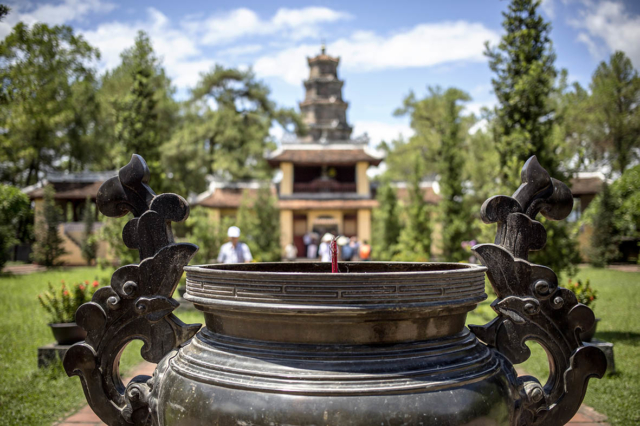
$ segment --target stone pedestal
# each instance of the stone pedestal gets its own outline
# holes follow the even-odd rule
[[[593,346],[598,348],[605,354],[607,362],[607,373],[611,374],[615,372],[615,367],[614,352],[613,350],[614,344],[609,342],[602,341],[596,338],[592,338],[591,342],[583,342],[584,346]]]
[[[48,366],[53,363],[57,362],[61,362],[66,352],[72,345],[59,345],[55,343],[51,343],[38,348],[38,367],[43,368]]]

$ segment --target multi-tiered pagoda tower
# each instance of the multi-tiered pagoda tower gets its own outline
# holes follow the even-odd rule
[[[299,257],[306,256],[302,236],[313,231],[321,235],[326,232],[357,237],[361,240],[371,240],[371,210],[377,203],[372,193],[367,171],[370,166],[380,164],[381,158],[368,151],[368,138],[351,139],[352,128],[347,121],[346,115],[348,104],[342,97],[343,81],[338,78],[337,69],[341,59],[327,55],[323,45],[320,55],[307,59],[310,70],[308,79],[304,81],[305,99],[299,104],[303,119],[308,128],[308,134],[303,137],[283,140],[280,148],[268,158],[269,163],[281,170],[282,177],[278,189],[282,246],[292,243],[297,245]]]
[[[346,115],[348,103],[343,100],[342,95],[343,81],[338,78],[337,69],[340,59],[326,54],[324,45],[319,55],[312,58],[307,58],[310,70],[309,78],[304,81],[305,93],[305,99],[299,104],[302,116],[309,129],[309,135],[303,140],[324,143],[331,141],[344,141],[350,139],[352,128],[347,122]]]

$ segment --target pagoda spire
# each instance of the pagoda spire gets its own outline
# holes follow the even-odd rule
[[[323,143],[350,140],[352,128],[347,122],[346,113],[349,104],[343,100],[342,91],[344,81],[339,79],[336,71],[341,58],[329,56],[326,52],[326,46],[323,39],[320,54],[314,57],[307,58],[310,70],[308,79],[304,81],[305,91],[305,99],[299,104],[303,118],[309,129],[309,134],[306,138],[305,142],[318,142]]]

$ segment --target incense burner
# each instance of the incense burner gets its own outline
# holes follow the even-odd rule
[[[546,229],[534,219],[539,212],[553,221],[565,218],[572,209],[572,196],[566,185],[550,177],[533,156],[523,167],[521,186],[512,197],[497,196],[485,201],[481,214],[484,221],[498,226],[495,244],[482,244],[473,248],[484,266],[455,263],[340,262],[339,273],[331,273],[330,263],[268,263],[186,266],[198,248],[190,243],[174,243],[169,222],[186,220],[189,210],[186,200],[174,194],[155,195],[148,186],[149,170],[141,157],[134,155],[118,176],[104,183],[98,194],[98,207],[107,216],[135,215],[123,230],[123,243],[140,251],[141,264],[123,266],[114,273],[110,287],[101,288],[77,313],[77,321],[87,332],[87,341],[74,345],[65,355],[64,366],[69,375],[79,375],[89,404],[106,424],[203,425],[563,425],[579,408],[590,377],[602,377],[606,367],[605,355],[596,348],[582,346],[578,332],[589,329],[595,320],[591,309],[578,303],[571,292],[558,286],[556,274],[548,268],[527,262],[528,251],[542,249],[546,240]],[[133,339],[143,340],[142,357],[158,365],[153,377],[137,376],[125,388],[117,372],[122,349]],[[528,359],[527,339],[539,342],[549,354],[550,375],[545,384],[530,376],[519,376],[512,366]],[[179,305],[171,296],[185,268],[187,275],[186,298],[205,314],[205,326],[184,324],[171,313]],[[492,305],[498,316],[487,325],[465,327],[466,314],[487,297],[484,290],[485,272],[498,296]]]

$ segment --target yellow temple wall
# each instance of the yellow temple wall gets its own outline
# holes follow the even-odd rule
[[[369,166],[368,162],[361,161],[356,163],[356,182],[357,194],[359,195],[370,196],[370,186],[369,179],[366,172]]]
[[[293,192],[293,163],[289,162],[283,162],[280,166],[282,173],[282,179],[280,183],[280,195],[291,195]]]
[[[280,210],[280,244],[282,253],[284,254],[284,248],[289,244],[293,243],[293,210]]]
[[[357,212],[357,226],[358,230],[357,234],[358,240],[362,242],[366,240],[369,243],[371,243],[371,210],[367,209],[359,209]]]

